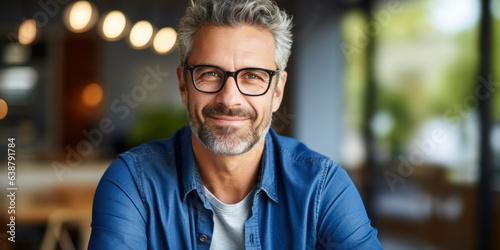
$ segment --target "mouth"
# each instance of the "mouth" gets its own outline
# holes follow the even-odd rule
[[[240,126],[246,123],[246,122],[250,119],[246,117],[234,116],[209,116],[207,117],[215,121],[216,124],[220,126]]]

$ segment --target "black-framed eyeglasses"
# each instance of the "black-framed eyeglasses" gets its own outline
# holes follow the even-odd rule
[[[260,96],[266,94],[271,84],[273,78],[280,70],[271,70],[259,68],[246,68],[238,70],[234,72],[227,71],[217,66],[207,65],[199,65],[191,66],[184,64],[185,67],[190,71],[194,87],[200,92],[209,93],[217,93],[223,88],[229,76],[232,76],[235,80],[238,89],[242,94],[250,96]]]

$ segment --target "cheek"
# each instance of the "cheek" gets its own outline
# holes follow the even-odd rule
[[[211,98],[197,95],[196,94],[192,94],[192,92],[196,92],[196,90],[190,89],[190,93],[188,95],[188,103],[187,101],[188,106],[187,107],[189,111],[190,112],[198,117],[202,119],[203,118],[202,113],[202,109],[207,106],[211,105]]]
[[[260,122],[269,120],[272,115],[272,100],[267,100],[266,98],[266,100],[256,105],[259,105],[253,107],[259,107],[259,109],[254,109],[257,113],[257,118]]]
[[[194,102],[190,102],[190,106],[189,108],[191,113],[192,113],[197,116],[197,117],[202,118],[202,106],[199,105],[201,104]]]
[[[195,100],[196,100],[196,96],[195,98],[191,93],[191,91],[192,90],[188,91],[186,95],[187,105],[186,105],[189,112],[190,113],[193,115],[196,114],[196,108],[198,105]]]

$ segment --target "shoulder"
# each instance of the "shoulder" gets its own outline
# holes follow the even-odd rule
[[[191,136],[189,128],[182,128],[176,132],[173,136],[167,139],[154,140],[147,142],[118,155],[117,159],[110,165],[106,172],[105,177],[109,177],[120,178],[124,175],[131,175],[132,178],[141,185],[149,181],[155,181],[159,178],[171,177],[172,178],[176,176],[177,170],[177,163],[182,156],[182,152],[181,145],[183,148],[185,143],[181,143],[185,137]]]
[[[302,142],[296,139],[284,136],[279,135],[271,129],[270,133],[273,143],[275,153],[285,160],[290,163],[296,163],[310,165],[317,165],[315,164],[323,165],[331,167],[338,167],[338,163],[332,159],[317,152],[309,148]]]
[[[144,143],[121,154],[118,157],[130,164],[137,165],[142,165],[153,162],[159,159],[163,160],[175,154],[175,148],[174,143],[172,138],[167,139],[155,140]]]
[[[183,157],[187,157],[185,147],[188,147],[185,142],[185,137],[191,137],[189,128],[182,128],[175,133],[171,138],[149,141],[119,155],[117,159],[110,165],[101,179],[99,185],[109,187],[108,183],[117,187],[127,193],[138,193],[138,196],[145,204],[160,198],[155,196],[156,192],[164,194],[176,192],[179,182],[178,177],[180,172],[182,171],[179,163]]]
[[[303,143],[295,139],[289,137],[281,136],[271,130],[270,134],[272,138],[272,142],[274,153],[274,162],[276,165],[277,174],[279,174],[287,187],[290,185],[296,185],[296,179],[300,178],[302,185],[298,186],[302,188],[305,186],[317,191],[320,196],[325,188],[330,188],[328,183],[340,183],[345,184],[351,181],[344,169],[336,161],[309,148]]]

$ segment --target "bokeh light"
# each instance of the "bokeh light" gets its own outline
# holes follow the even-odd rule
[[[147,47],[150,43],[154,30],[153,31],[153,26],[147,21],[143,20],[138,22],[132,27],[129,38],[130,45],[135,49],[143,49]]]
[[[0,120],[6,117],[8,110],[8,106],[6,102],[2,99],[0,99]]]
[[[161,54],[165,54],[171,51],[175,44],[176,43],[177,35],[176,31],[172,28],[170,27],[166,27],[161,29],[160,29],[155,36],[153,42],[153,47],[156,53]]]
[[[20,24],[18,37],[19,41],[20,45],[28,45],[32,44],[35,40],[37,33],[36,25],[36,21],[32,19],[28,19],[24,21]]]
[[[102,102],[103,96],[103,90],[101,86],[99,84],[95,83],[91,83],[86,86],[85,87],[82,92],[82,99],[84,104],[88,106],[95,106]]]
[[[116,41],[123,38],[128,22],[126,17],[121,11],[113,10],[103,17],[102,25],[100,26],[101,30],[101,34],[103,38],[108,41]]]
[[[71,31],[77,33],[81,33],[87,31],[93,27],[97,22],[98,17],[98,13],[97,9],[94,5],[87,1],[78,1],[67,6],[65,11],[64,18],[64,22],[67,28]]]

